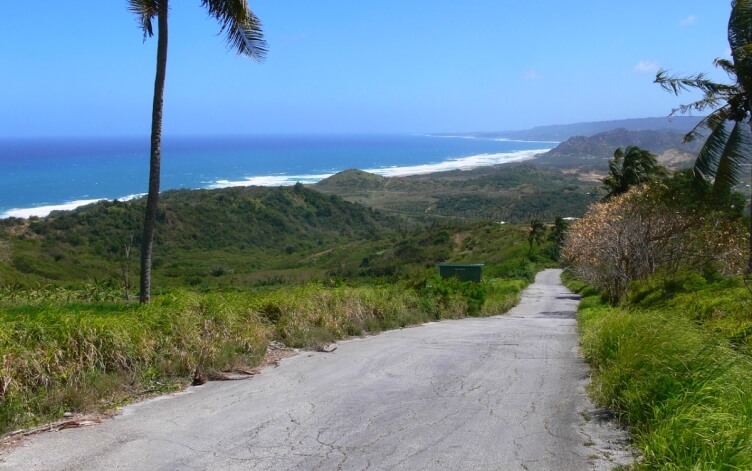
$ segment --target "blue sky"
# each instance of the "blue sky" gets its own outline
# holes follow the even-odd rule
[[[196,0],[172,0],[170,40],[164,123],[165,134],[368,133],[460,132],[523,129],[539,125],[667,115],[673,107],[691,100],[691,95],[675,98],[651,82],[660,66],[677,73],[713,72],[715,78],[724,79],[711,65],[714,58],[728,55],[726,32],[730,1],[686,0],[618,1],[602,0],[503,2],[496,0],[424,0],[371,2],[250,0],[251,8],[262,21],[270,51],[262,65],[228,51],[215,23]],[[81,136],[148,135],[157,38],[145,41],[124,0],[42,0],[35,2],[7,2],[0,20],[0,136]]]

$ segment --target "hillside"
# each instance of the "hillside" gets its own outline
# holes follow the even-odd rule
[[[475,133],[476,136],[528,140],[557,141],[563,141],[575,136],[592,136],[619,128],[631,131],[668,131],[683,134],[695,127],[702,117],[686,116],[676,116],[671,118],[661,117],[617,120],[541,126],[526,130],[505,131],[485,133]]]
[[[428,227],[456,230],[478,220],[527,224],[533,217],[551,221],[557,216],[580,216],[590,202],[598,198],[598,184],[581,182],[576,176],[527,164],[516,164],[389,179],[357,170],[341,172],[309,188],[299,184],[293,187],[252,187],[209,190],[171,190],[162,194],[153,265],[155,286],[227,286],[275,284],[325,278],[331,272],[370,276],[400,273],[444,260],[452,252],[445,247],[435,253],[426,248],[433,237],[430,232],[413,245],[421,250],[397,250],[418,231]],[[129,201],[100,202],[71,211],[55,212],[44,218],[0,220],[0,283],[31,286],[50,282],[71,285],[92,281],[131,285],[137,274],[144,199]],[[367,271],[360,266],[363,260],[370,260]],[[397,249],[396,255],[382,258]]]
[[[299,185],[285,188],[246,187],[217,190],[190,190],[168,191],[163,194],[158,219],[154,265],[156,277],[175,278],[175,283],[198,282],[207,274],[217,277],[230,273],[267,269],[296,268],[303,254],[310,254],[355,242],[379,240],[414,225],[400,219],[345,201],[334,195],[325,195]],[[140,241],[144,199],[125,202],[102,202],[67,212],[55,212],[45,218],[0,220],[0,241],[6,250],[0,262],[0,282],[5,276],[16,281],[103,279],[120,270],[119,265],[126,264],[134,271],[138,264],[137,255],[129,257],[128,250],[136,254]]]
[[[552,168],[565,169],[575,169],[581,172],[606,172],[608,168],[608,162],[613,156],[615,149],[619,147],[636,146],[646,149],[657,155],[659,162],[671,168],[681,168],[691,165],[703,142],[697,141],[687,144],[683,143],[683,134],[673,131],[658,131],[654,130],[632,131],[623,128],[619,128],[590,136],[577,136],[569,138],[550,151],[540,156],[535,160],[536,164]]]
[[[527,223],[532,218],[552,220],[557,216],[579,216],[589,203],[596,198],[598,183],[583,183],[574,175],[568,175],[556,170],[542,168],[529,164],[506,164],[492,167],[484,167],[468,171],[455,171],[416,176],[386,178],[355,170],[341,172],[314,185],[315,190],[337,195],[347,200],[392,213],[427,219],[445,217],[463,220],[486,220]]]

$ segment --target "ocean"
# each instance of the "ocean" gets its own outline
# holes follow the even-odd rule
[[[398,176],[492,165],[524,160],[553,148],[557,143],[424,135],[362,135],[302,136],[278,135],[274,136],[166,138],[163,143],[161,189],[192,189],[255,185],[271,186],[314,183],[339,171],[355,168],[385,176]],[[69,209],[103,199],[129,199],[146,193],[148,179],[149,138],[99,138],[92,139],[0,139],[0,218],[43,216],[54,210]]]

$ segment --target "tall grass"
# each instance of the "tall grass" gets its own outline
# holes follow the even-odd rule
[[[325,344],[344,337],[377,332],[438,319],[463,317],[471,313],[471,304],[461,292],[450,291],[442,294],[397,285],[327,288],[318,283],[256,293],[240,292],[202,294],[179,290],[160,295],[149,305],[119,302],[83,302],[80,295],[55,288],[52,292],[34,291],[26,302],[20,294],[0,300],[0,433],[54,419],[66,412],[87,412],[110,408],[144,391],[168,391],[186,384],[195,368],[218,371],[255,365],[262,359],[269,341],[277,339],[292,347],[311,347]],[[526,282],[518,280],[488,282],[488,305],[482,309],[484,314],[499,314],[515,303]]]
[[[480,311],[481,316],[491,316],[506,312],[513,307],[519,302],[520,294],[529,283],[529,279],[506,279],[496,278],[485,281],[486,293],[486,299]]]
[[[174,378],[187,378],[196,366],[221,369],[258,360],[264,354],[270,331],[255,311],[223,296],[179,292],[160,298],[151,305],[130,305],[122,303],[51,303],[4,307],[0,313],[0,430],[5,432],[13,428],[29,425],[58,416],[64,412],[91,410],[95,404],[116,404],[126,396],[148,389],[168,389],[175,386]]]
[[[636,447],[642,452],[643,460],[634,466],[638,469],[752,469],[752,359],[725,337],[697,321],[688,306],[711,305],[718,293],[695,290],[685,292],[695,300],[691,302],[682,296],[671,298],[653,287],[653,300],[662,299],[657,305],[647,302],[644,296],[636,305],[613,308],[606,305],[597,294],[586,297],[580,305],[579,318],[583,351],[594,370],[591,392],[598,402],[616,412],[630,429]]]

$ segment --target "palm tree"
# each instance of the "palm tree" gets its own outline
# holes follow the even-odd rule
[[[558,259],[566,237],[567,231],[569,227],[569,223],[563,218],[558,215],[555,219],[554,225],[548,237],[549,240],[555,242],[555,255],[556,259]]]
[[[660,177],[665,177],[667,173],[666,169],[658,164],[655,155],[648,151],[636,146],[628,146],[624,152],[620,147],[615,150],[613,159],[609,161],[609,175],[603,179],[604,186],[607,191],[607,195],[603,198],[606,200],[620,194],[626,193],[630,187],[646,182],[653,178]]]
[[[699,184],[713,180],[713,194],[716,199],[725,199],[741,180],[743,173],[742,164],[748,163],[752,149],[752,67],[752,0],[732,0],[731,5],[732,9],[728,25],[728,39],[733,60],[715,59],[714,65],[724,70],[732,82],[728,84],[713,82],[703,73],[688,77],[669,76],[665,70],[659,70],[654,81],[676,96],[683,91],[695,89],[704,93],[701,99],[673,110],[671,114],[713,110],[683,139],[688,142],[701,137],[703,128],[710,131],[694,165],[694,178]],[[752,274],[752,221],[750,227],[750,247],[747,271]]]
[[[140,302],[145,303],[150,301],[152,254],[160,185],[162,119],[164,88],[166,72],[168,41],[168,22],[169,0],[128,0],[129,8],[137,17],[145,38],[154,35],[153,20],[157,18],[157,64],[153,98],[149,180],[147,201],[144,219],[140,277]],[[228,45],[232,49],[257,61],[263,60],[267,51],[260,22],[249,8],[246,0],[202,0],[202,6],[207,8],[209,15],[217,19],[221,26],[221,32],[225,33]]]
[[[528,254],[529,255],[531,254],[534,242],[540,247],[544,239],[546,232],[546,228],[545,224],[541,221],[537,219],[533,219],[530,224],[528,240],[530,246]]]

